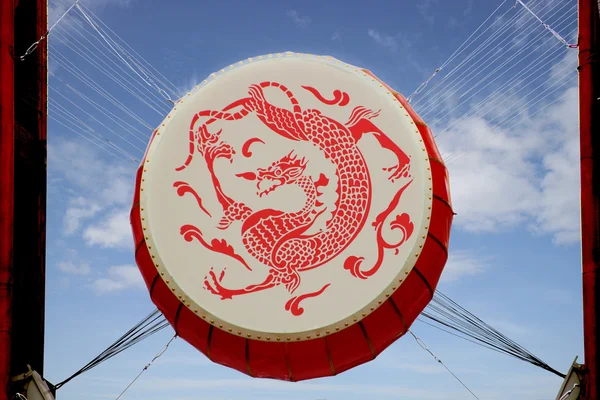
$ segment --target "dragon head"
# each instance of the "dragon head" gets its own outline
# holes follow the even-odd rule
[[[267,168],[258,168],[256,172],[247,172],[235,175],[244,179],[257,181],[257,194],[260,196],[266,195],[283,185],[294,183],[302,175],[306,168],[307,162],[304,157],[298,158],[292,151],[289,154],[274,162]]]

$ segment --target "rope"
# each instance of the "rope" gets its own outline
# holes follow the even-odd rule
[[[154,67],[130,46],[118,35],[108,26],[101,20],[88,8],[84,4],[80,4],[87,12],[97,20],[99,24],[103,26],[106,31],[107,31],[116,38],[120,40],[124,46],[128,48],[133,55],[138,60],[141,65],[145,63],[145,67],[148,73],[155,76],[155,81],[161,83],[163,87],[170,91],[173,95],[177,96],[178,94],[177,86],[173,83],[167,78],[158,70]],[[119,44],[119,48],[124,52],[126,51]],[[153,70],[153,73],[148,70]]]
[[[50,55],[53,56],[53,61],[57,62],[60,66],[70,73],[83,83],[88,86],[94,91],[107,101],[108,101],[114,105],[123,112],[147,129],[152,130],[152,126],[117,99],[105,89],[104,89],[80,69],[66,58],[60,51],[54,50],[52,45],[50,45]]]
[[[420,93],[437,74],[464,51],[464,48],[461,52],[461,48],[466,45],[469,41],[492,17],[506,2],[505,0],[480,24],[480,25],[452,54],[443,64],[434,71],[432,75],[415,90],[406,100],[410,103],[415,96]]]
[[[486,39],[473,50],[459,63],[453,68],[433,87],[431,87],[423,93],[421,99],[414,102],[414,105],[418,104],[421,100],[425,98],[424,96],[441,86],[445,81],[456,73],[466,64],[473,59],[487,47],[491,49],[498,46],[498,44],[492,45],[496,38],[502,38],[506,30],[510,27],[512,22],[518,17],[515,15],[502,24],[492,35]],[[470,43],[474,43],[494,26],[491,24],[475,38]],[[501,20],[512,10],[510,8],[502,14],[497,20]],[[464,76],[469,71],[467,70],[462,73],[459,77]],[[459,53],[462,54],[469,47],[466,47]],[[426,101],[427,104],[430,101]]]
[[[136,382],[138,378],[140,378],[143,373],[151,366],[153,362],[165,353],[171,343],[177,336],[177,334],[175,334],[167,343],[161,351],[154,356],[154,357],[140,372],[119,395],[115,400],[119,400],[128,389]]]
[[[78,5],[76,6],[85,19],[90,25],[122,61],[124,63],[139,77],[150,86],[153,87],[161,94],[165,97],[167,101],[174,105],[175,103],[167,92],[160,88],[148,74],[146,74],[145,70],[141,69],[139,70],[146,76],[144,77],[128,62],[121,55],[117,49],[113,45],[109,39],[107,35],[102,33],[99,26],[93,22],[88,14]]]
[[[517,5],[516,4],[520,4],[532,15],[541,23],[546,30],[547,30],[556,38],[562,43],[569,48],[576,48],[579,46],[576,44],[570,44],[559,34],[554,30],[540,18],[521,0],[516,0],[515,7]]]
[[[74,7],[78,5],[79,0],[76,0],[58,19],[37,41],[30,45],[24,54],[20,58],[21,62],[38,47],[39,43],[47,37],[50,33],[58,24]]]
[[[450,370],[427,346],[426,344],[409,329],[408,331],[413,337],[419,346],[427,352],[441,365],[471,394],[475,399],[480,400],[473,392],[463,381],[459,379],[457,375]]]
[[[436,109],[440,109],[436,116],[438,120],[448,117],[469,99],[480,92],[501,76],[508,74],[511,68],[518,65],[518,61],[528,56],[537,48],[536,44],[545,37],[543,32],[537,33],[534,38],[530,40],[528,31],[519,32],[513,37],[503,34],[503,41],[499,43],[489,42],[495,49],[489,50],[494,52],[491,59],[482,59],[474,63],[456,78],[448,82],[444,88],[443,96],[441,88],[436,95],[430,93],[429,98],[425,105],[417,110],[424,119],[429,119],[430,114]],[[549,10],[546,15],[553,16],[560,13],[567,5],[560,6],[557,5]],[[452,109],[448,110],[445,101],[454,98],[460,99]],[[458,93],[465,86],[469,92],[478,89],[472,96],[464,99],[465,93]],[[485,79],[493,77],[499,70],[503,71],[490,81]],[[560,22],[570,22],[567,14]],[[510,55],[510,50],[517,50],[514,54]],[[488,83],[483,87],[479,86],[484,82]],[[509,47],[501,47],[506,42]],[[496,61],[500,61],[501,65],[497,66]],[[517,21],[517,14],[512,20]],[[509,68],[504,67],[513,62]]]
[[[56,385],[55,386],[57,390],[73,379],[95,367],[118,354],[170,325],[162,316],[158,310],[155,310],[147,316],[106,349],[87,364],[69,377]],[[161,352],[152,362],[162,354]]]
[[[163,102],[163,98],[157,95],[156,91],[152,90],[147,86],[145,82],[140,83],[137,76],[131,74],[131,70],[122,67],[120,62],[116,62],[109,57],[105,55],[103,51],[92,43],[88,38],[84,36],[84,30],[79,33],[96,51],[86,52],[86,45],[84,44],[80,47],[75,43],[81,43],[74,36],[67,32],[64,38],[62,34],[59,30],[57,36],[63,44],[107,77],[116,83],[130,94],[149,107],[162,117],[168,110]],[[100,58],[98,54],[104,55],[108,62],[112,61],[112,65],[121,70],[121,73],[104,60]],[[111,49],[104,44],[105,49],[113,54]],[[143,89],[138,88],[136,84],[140,85]]]
[[[565,379],[565,375],[557,371],[527,350],[458,304],[443,293],[436,291],[432,300],[421,315],[426,318],[442,327],[450,329],[457,333],[452,333],[454,335],[499,352],[521,360],[548,371]],[[435,326],[448,333],[451,333],[444,329]]]

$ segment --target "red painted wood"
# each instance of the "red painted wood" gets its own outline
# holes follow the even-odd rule
[[[12,321],[13,245],[14,201],[14,128],[15,124],[14,113],[14,62],[12,57],[14,41],[14,0],[2,0],[0,4],[0,82],[3,82],[0,86],[0,399],[8,399],[8,385],[10,381]]]
[[[599,398],[598,387],[600,379],[598,372],[600,360],[597,333],[600,297],[600,285],[598,272],[600,265],[600,107],[598,99],[600,95],[600,68],[598,55],[600,40],[600,25],[597,0],[579,0],[579,73],[580,135],[581,177],[581,213],[582,249],[583,318],[585,371],[582,399],[594,400]]]

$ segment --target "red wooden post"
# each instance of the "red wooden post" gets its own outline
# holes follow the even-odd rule
[[[598,372],[599,356],[597,346],[597,328],[600,300],[599,296],[598,271],[600,263],[600,121],[600,73],[598,48],[599,36],[599,20],[597,0],[579,0],[579,82],[580,128],[581,186],[582,267],[584,344],[585,372],[582,398],[586,400],[598,400]]]
[[[18,57],[47,30],[46,0],[26,1],[0,0],[0,271],[0,400],[9,398],[11,377],[27,371],[27,364],[42,375],[43,371],[45,271],[46,154],[47,54],[45,41],[23,62]]]
[[[14,195],[14,127],[15,123],[14,112],[14,61],[13,57],[14,45],[14,0],[1,0],[0,5],[0,145],[0,400],[7,399],[7,392],[10,379],[12,319],[12,285],[13,251]]]

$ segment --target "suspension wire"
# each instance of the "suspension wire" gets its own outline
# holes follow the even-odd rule
[[[80,69],[70,61],[58,50],[54,49],[51,44],[49,47],[51,51],[49,52],[53,60],[83,83],[88,86],[107,101],[113,104],[127,115],[147,129],[152,130],[152,126],[117,99],[106,90],[99,85]]]
[[[511,68],[505,68],[509,62],[513,60],[524,53],[525,53],[524,48],[514,54],[497,67],[482,78],[474,85],[465,92],[460,95],[459,97],[461,100],[468,94],[473,91],[475,87],[484,81],[487,81],[486,85],[478,91],[480,91],[485,88],[486,88],[501,77],[505,75]],[[533,40],[539,39],[543,39],[544,35],[540,34]],[[568,22],[568,15],[565,15],[565,18],[560,22]],[[548,37],[544,44],[550,43],[551,39]],[[534,42],[530,40],[530,47],[533,47]],[[462,101],[468,100],[474,96],[472,95]],[[495,73],[503,69],[501,73],[497,74]],[[487,79],[495,76],[493,79]],[[574,10],[577,7],[573,7]]]
[[[124,54],[128,51],[122,47],[125,46],[137,61],[150,74],[154,76],[156,81],[161,84],[175,96],[178,94],[177,86],[162,74],[159,70],[154,67],[130,46],[106,24],[100,19],[88,8],[84,4],[80,4],[80,7],[84,8],[87,12],[89,14],[95,18],[98,23],[114,37],[121,41],[122,45],[117,45],[123,50]]]
[[[443,92],[443,100],[447,99],[457,92],[457,87],[463,87],[467,83],[479,76],[490,66],[493,66],[497,60],[502,60],[505,55],[510,49],[515,48],[515,41],[522,42],[530,33],[526,30],[517,31],[512,39],[510,29],[518,22],[528,23],[534,19],[528,14],[522,8],[503,25],[480,45],[449,73],[430,91],[425,103],[417,110],[421,115],[425,115],[431,112],[440,105],[439,98]],[[567,5],[565,4],[561,6],[557,5],[551,7],[548,5],[544,6],[541,11],[546,10],[544,16],[551,17],[561,12]],[[457,72],[456,76],[451,79],[447,80],[454,72]],[[432,91],[438,88],[438,94],[434,96]],[[538,34],[536,38],[542,36],[543,32]],[[532,25],[529,25],[532,32],[534,29]],[[476,62],[476,56],[480,57]],[[441,85],[446,81],[444,86]],[[482,53],[487,48],[486,52]],[[462,68],[464,64],[466,67]]]
[[[476,87],[482,81],[475,83],[470,83],[478,77],[485,73],[488,67],[492,67],[497,60],[503,60],[502,66],[506,65],[507,61],[507,55],[511,49],[520,48],[516,53],[512,55],[508,61],[512,61],[519,55],[528,55],[526,51],[528,46],[520,46],[518,45],[528,39],[529,32],[525,30],[517,33],[515,38],[511,40],[510,35],[506,35],[503,41],[511,45],[507,48],[502,47],[500,51],[496,51],[490,60],[483,58],[474,63],[454,79],[449,81],[444,88],[444,97],[448,98],[454,95],[458,95],[458,91],[469,84],[470,87]],[[419,108],[418,112],[426,118],[429,113],[439,106],[438,96],[431,96],[424,106]],[[532,40],[529,40],[529,47],[533,47],[535,41],[544,37],[543,32],[538,32]],[[566,5],[561,6],[563,7],[556,6],[549,10],[548,14],[552,13],[552,17],[564,9]],[[493,71],[497,71],[498,67]],[[530,19],[532,17],[526,16]]]
[[[491,49],[499,45],[492,46],[492,43],[498,38],[502,38],[504,33],[510,28],[512,23],[517,19],[519,13],[518,13],[507,20],[493,33],[473,50],[461,61],[453,68],[434,86],[423,92],[421,98],[414,102],[414,105],[418,104],[422,99],[429,99],[424,96],[438,88],[441,85],[449,78],[459,71],[463,66],[473,59],[487,47]],[[493,27],[495,25],[491,24],[472,41],[473,43]],[[512,9],[509,9],[499,17],[498,20],[502,20]],[[461,53],[467,49],[465,48]],[[464,71],[459,77],[463,75]]]
[[[450,94],[456,94],[460,100],[453,108],[443,112],[439,112],[435,122],[440,121],[452,115],[454,111],[458,110],[460,106],[491,85],[497,80],[508,73],[512,68],[504,68],[508,63],[514,60],[521,55],[528,55],[527,51],[531,48],[535,48],[538,39],[543,39],[543,33],[539,33],[529,44],[527,47],[523,47],[514,54],[504,60],[500,65],[496,67],[477,82],[471,85],[465,93],[458,95],[458,91],[469,82],[466,82]],[[513,46],[514,47],[518,45],[525,37],[521,37]],[[422,112],[426,119],[430,109]],[[551,39],[547,38],[544,44],[551,42]],[[464,97],[471,92],[473,92],[469,97]],[[504,69],[501,73],[497,74],[503,67]],[[495,75],[497,75],[492,79],[488,79]],[[506,51],[502,53],[502,55],[506,54]],[[480,85],[485,82],[485,85]],[[440,117],[439,114],[443,114]]]
[[[164,89],[160,88],[148,74],[146,74],[146,71],[141,68],[139,73],[120,53],[111,42],[112,41],[105,32],[103,33],[100,26],[94,23],[89,15],[78,5],[75,5],[83,16],[90,25],[107,44],[115,53],[136,75],[150,86],[153,87],[161,94],[165,97],[167,101],[174,105],[175,103],[170,96]],[[144,78],[140,73],[140,72],[146,76]]]
[[[88,116],[88,117],[97,122],[105,129],[113,134],[137,150],[143,153],[145,149],[136,144],[133,143],[119,134],[111,128],[94,116],[74,102],[54,87],[50,85],[47,87],[66,100],[68,102]]]
[[[465,50],[460,51],[463,47],[467,48],[466,44],[470,43],[470,39],[487,23],[506,2],[508,0],[504,0],[479,26],[451,55],[443,64],[434,71],[432,75],[415,90],[406,100],[410,103],[415,96],[420,93],[437,74],[450,63]]]
[[[36,106],[37,100],[32,97],[26,98],[22,96],[18,99],[28,106],[39,112],[44,114],[49,118],[81,137],[87,141],[113,156],[118,157],[126,161],[139,164],[139,160],[134,156],[112,142],[108,139],[98,134],[90,127],[59,104],[49,98],[49,106],[47,110],[41,110]]]
[[[145,134],[124,120],[93,100],[88,97],[58,77],[53,73],[49,71],[49,75],[53,77],[60,82],[69,89],[94,107],[107,117],[112,118],[114,122],[115,122],[129,134],[143,144],[147,144],[148,134]],[[138,136],[131,134],[129,130],[134,130],[138,132],[143,135],[144,140]]]
[[[144,95],[131,81],[125,80],[123,78],[117,71],[105,62],[94,55],[90,56],[83,53],[77,46],[62,39],[59,32],[57,32],[57,37],[63,41],[61,42],[103,74],[119,85],[119,86],[160,115],[164,115],[166,110],[162,109],[163,105],[157,105],[154,98],[150,97],[145,100]],[[96,59],[97,62],[92,61]],[[119,64],[115,63],[113,64],[117,65]]]
[[[554,369],[520,345],[477,317],[443,293],[436,291],[432,300],[421,315],[437,325],[441,330],[446,331],[444,328],[448,328],[454,331],[455,335],[467,340],[471,341],[471,339],[484,347],[489,348],[521,360],[548,371],[562,378],[566,376]]]
[[[546,30],[547,30],[556,38],[568,48],[578,48],[578,44],[570,44],[559,34],[554,30],[539,17],[521,0],[516,0],[516,1],[515,5],[520,4],[532,15],[541,23]]]
[[[552,85],[536,96],[536,98],[543,94],[545,95],[530,105],[534,106],[538,104],[555,93],[559,90],[565,87],[577,79],[577,75],[574,74],[570,77],[564,77],[557,81]],[[511,114],[510,119],[506,119],[496,126],[505,131],[509,131],[513,128],[522,123],[522,120],[518,121],[506,129],[503,125],[518,118],[520,115],[516,111]],[[454,163],[473,151],[474,150],[456,153],[445,159],[447,165]],[[536,111],[527,116],[527,118],[531,118],[558,101],[564,97],[564,93],[563,95],[551,102],[541,107]],[[495,132],[493,130],[489,132],[493,136],[495,136]],[[559,85],[557,84],[565,80],[565,82]],[[553,90],[546,94],[545,93],[551,89]]]
[[[20,56],[20,60],[23,61],[30,54],[36,49],[41,41],[47,38],[50,33],[58,24],[74,7],[78,5],[79,0],[76,0],[58,19],[36,42],[32,43],[22,56]]]
[[[555,370],[521,346],[473,314],[441,292],[435,291],[433,299],[419,317],[418,321],[449,334],[493,351],[524,361],[553,373],[563,378],[566,376]],[[136,324],[105,350],[72,375],[56,385],[57,389],[82,374],[126,350],[170,325],[157,308],[146,317]],[[414,333],[409,330],[419,345],[432,354],[439,363],[443,364]],[[146,370],[166,349],[170,343],[177,335],[175,335],[167,345],[142,371]],[[141,372],[121,394],[121,395],[139,378]]]
[[[177,336],[177,334],[175,334],[167,343],[162,350],[157,353],[153,358],[140,372],[129,384],[117,397],[115,400],[119,400],[123,395],[140,377],[152,364],[152,363],[166,352],[168,348],[171,343]]]
[[[169,326],[169,324],[158,310],[155,310],[147,316],[124,334],[121,337],[83,367],[67,378],[56,385],[57,390],[78,376],[86,372],[113,357],[125,350]],[[162,353],[152,360],[152,362],[162,354]]]
[[[575,73],[570,76],[566,75],[552,82],[545,90],[539,91],[546,83],[542,82],[528,92],[527,95],[537,92],[537,95],[527,103],[531,107],[535,106],[571,82],[577,77]],[[494,126],[505,131],[509,131],[522,121],[520,121],[506,129],[506,125],[520,116],[519,110],[509,111],[508,115]],[[477,117],[483,119],[491,113],[495,112],[494,107],[500,107],[527,87],[531,85],[534,81],[532,81],[514,93],[499,104],[488,107],[487,111],[481,111]],[[440,132],[437,136],[450,131],[463,120],[476,114],[472,111],[465,113],[459,118],[451,122],[447,128]],[[457,161],[458,156],[460,152],[452,154],[448,157],[444,157],[444,161],[448,164]],[[575,72],[576,60],[573,62],[563,67],[559,72],[567,71],[571,69]],[[491,125],[499,118],[501,114],[499,114],[486,122]],[[538,110],[531,114],[525,118],[531,118],[547,107],[543,105],[542,109]],[[492,130],[491,135],[496,135]],[[475,135],[482,135],[479,132]],[[470,152],[463,153],[463,156]],[[546,93],[552,89],[551,93]],[[489,101],[485,99],[481,102]],[[445,156],[446,152],[441,155]],[[555,104],[554,100],[551,104]]]
[[[419,346],[428,353],[441,365],[469,392],[475,399],[480,400],[468,386],[454,373],[430,350],[426,344],[409,329],[408,331],[413,337]]]
[[[517,22],[520,16],[527,16],[530,20],[532,16],[523,9],[509,19],[488,38],[467,56],[464,60],[454,67],[454,69],[447,73],[438,84],[421,94],[426,94],[437,88],[464,65],[471,61],[487,47],[494,52],[500,44],[492,45],[498,38],[503,39],[501,43],[509,43],[510,37],[505,35],[513,23]],[[478,71],[479,67],[476,65],[472,65],[460,74],[459,77],[466,75],[468,77],[474,74],[468,71],[470,70]],[[487,29],[480,33],[472,42],[473,43],[494,26],[490,24]],[[560,6],[556,5],[550,9],[547,13],[543,15],[544,18],[553,10]],[[480,57],[480,62],[475,64],[487,65],[492,63],[484,64],[484,58]],[[501,20],[514,6],[499,17],[497,20]],[[468,46],[462,49],[461,53],[467,50]],[[559,9],[553,15],[566,6],[565,4]],[[415,105],[425,97],[420,97],[422,98],[414,103]],[[550,6],[547,3],[542,10]],[[427,103],[432,103],[433,97]],[[497,12],[497,8],[492,14],[493,15]],[[423,109],[419,111],[423,115]],[[495,58],[498,59],[498,53]],[[431,104],[430,107],[435,105]]]
[[[470,107],[470,110],[463,114],[460,118],[462,119],[479,112],[485,115],[506,102],[534,83],[536,79],[529,79],[534,75],[542,70],[543,67],[551,66],[561,55],[561,48],[557,46],[553,51],[551,47],[547,50],[539,57],[535,59],[522,69],[520,73],[515,75],[501,86],[495,90],[475,105]],[[528,79],[530,81],[515,92],[508,96],[500,103],[494,101],[501,97],[514,88],[523,81]],[[436,127],[442,120],[438,114],[437,119],[430,124]],[[455,119],[445,130],[449,130],[456,123]],[[483,112],[486,106],[491,109],[485,113]],[[482,90],[478,90],[474,95],[478,94]],[[545,55],[545,53],[550,53]]]
[[[133,161],[135,164],[141,162],[136,157],[111,141],[107,138],[99,134],[61,105],[50,99],[48,115],[51,119],[94,144],[100,148],[127,161]],[[90,136],[97,140],[96,142],[87,136]],[[65,122],[62,121],[58,118],[62,118]]]
[[[146,82],[140,82],[139,77],[132,73],[130,69],[123,65],[120,59],[116,57],[113,50],[108,46],[104,40],[99,39],[97,34],[93,31],[89,31],[89,23],[73,16],[72,20],[75,25],[81,29],[77,31],[79,35],[86,43],[77,38],[66,29],[59,30],[56,34],[62,37],[61,41],[68,46],[83,58],[89,58],[101,63],[105,68],[114,72],[118,78],[122,80],[127,87],[131,86],[132,90],[137,91],[140,95],[152,97],[155,105],[160,108],[164,107],[168,109],[168,106],[163,102],[164,98],[158,94],[154,88],[147,85]],[[116,71],[112,66],[106,63],[104,59],[112,63],[114,67],[118,68],[121,72]],[[124,79],[124,74],[131,79]],[[104,56],[103,60],[100,56]]]

